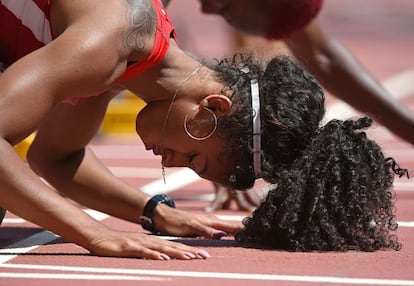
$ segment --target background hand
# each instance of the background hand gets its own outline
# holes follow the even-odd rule
[[[221,209],[229,209],[233,200],[235,202],[239,210],[252,212],[256,208],[260,205],[261,199],[257,192],[253,189],[245,190],[241,191],[226,187],[217,183],[213,183],[215,188],[215,198],[205,210],[207,212],[212,212]]]

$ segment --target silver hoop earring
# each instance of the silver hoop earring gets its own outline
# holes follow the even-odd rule
[[[198,141],[202,141],[207,139],[211,137],[215,132],[217,130],[218,124],[218,119],[214,112],[209,109],[205,107],[202,109],[207,111],[213,116],[214,120],[214,127],[211,132],[207,135],[202,137],[198,137],[190,133],[190,132],[188,129],[187,123],[188,117],[191,112],[196,110],[200,108],[195,108],[188,112],[187,113],[185,116],[184,121],[184,127],[185,131],[189,137],[193,139]]]

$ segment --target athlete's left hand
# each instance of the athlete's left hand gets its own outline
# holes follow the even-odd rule
[[[219,219],[217,216],[210,214],[204,214],[190,213],[182,210],[171,208],[163,204],[161,204],[156,207],[154,219],[156,228],[159,232],[171,235],[180,236],[202,236],[206,238],[211,238],[218,239],[228,234],[235,234],[243,228],[243,225],[241,221],[227,221]]]

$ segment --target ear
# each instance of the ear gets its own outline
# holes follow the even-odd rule
[[[229,113],[232,106],[232,104],[231,100],[227,97],[223,95],[219,94],[214,94],[206,97],[200,102],[200,109],[204,107],[213,110],[216,114],[218,117],[225,115]]]

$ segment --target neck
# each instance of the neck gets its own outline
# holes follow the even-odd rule
[[[170,100],[173,96],[181,82],[185,78],[196,69],[200,62],[185,53],[172,42],[171,45],[165,57],[159,65],[135,78],[126,84],[127,88],[139,96],[148,103],[153,101]],[[206,67],[202,67],[188,82],[179,89],[179,94],[186,94],[186,96],[190,96],[199,101],[207,95],[220,92],[222,86],[214,78],[211,70]],[[204,87],[201,90],[200,86]]]

